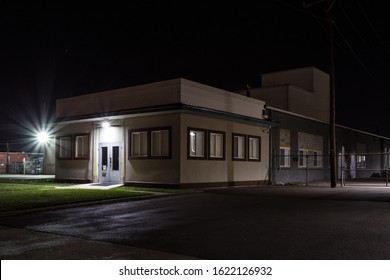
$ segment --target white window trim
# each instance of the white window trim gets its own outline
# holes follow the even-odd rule
[[[233,151],[232,156],[233,160],[246,160],[246,136],[244,135],[237,134],[233,134]],[[235,143],[236,143],[235,139],[237,139],[237,154],[235,154]],[[241,148],[241,149],[239,148],[240,146]],[[241,150],[241,154],[240,152]]]
[[[309,167],[313,168],[322,168],[323,166],[323,159],[322,152],[319,150],[309,150],[310,158],[311,156],[313,157],[312,164],[313,162],[312,166]],[[317,158],[317,165],[315,165],[316,160]]]
[[[308,164],[308,149],[299,149],[298,152],[298,168],[306,168],[308,167],[307,162]]]
[[[188,138],[189,136],[188,143],[188,157],[190,158],[205,159],[206,157],[206,138],[207,134],[205,130],[194,128],[189,128],[188,131]],[[198,147],[202,147],[201,150],[198,150]],[[201,138],[200,135],[204,135]]]
[[[89,154],[89,135],[76,135],[74,139],[75,141],[75,149],[74,156],[75,154],[75,159],[83,159],[88,158]],[[80,141],[78,140],[81,139]]]
[[[224,148],[225,150],[225,137],[224,133],[220,132],[216,132],[212,131],[214,132],[209,132],[209,158],[212,159],[224,159],[225,155]],[[217,152],[219,149],[220,154],[217,154]],[[220,140],[218,143],[217,139],[220,138]],[[218,144],[220,144],[219,146],[218,148]],[[213,143],[211,142],[214,141]],[[214,154],[213,152],[214,150]]]
[[[131,148],[130,146],[131,152],[130,150],[131,157],[135,157],[133,158],[140,157],[147,157],[148,155],[148,132],[146,131],[132,131],[130,132],[131,142]],[[142,151],[142,135],[146,135],[146,143],[143,144],[146,145],[146,153],[143,154]],[[138,147],[135,147],[135,142],[134,137],[137,136],[139,137]]]
[[[261,137],[259,136],[248,136],[248,159],[251,161],[260,161],[261,159]],[[257,152],[255,158],[253,155],[253,144],[256,143],[256,150]]]
[[[356,154],[356,168],[359,169],[366,169],[367,162],[367,158],[365,154]]]
[[[306,149],[300,148],[298,154],[298,168],[302,168],[319,169],[323,168],[322,152],[319,150],[310,149]],[[317,157],[317,165],[314,165],[315,161],[315,157]]]
[[[70,136],[62,136],[58,137],[58,146],[59,150],[58,157],[60,159],[71,159],[72,157],[72,137]]]
[[[290,168],[291,166],[291,148],[289,147],[284,146],[280,146],[279,149],[280,154],[279,161],[279,166],[282,168]],[[284,152],[284,154],[282,156],[280,150],[283,150]]]
[[[151,133],[151,157],[168,157],[170,153],[169,140],[170,142],[170,134],[168,129],[163,129],[159,130],[152,130]],[[165,142],[166,145],[165,150],[163,146],[164,142],[162,136],[163,138],[163,133],[166,133],[167,138]],[[157,143],[158,149],[157,154],[153,147],[155,147],[154,143],[157,139],[159,143]],[[164,154],[164,150],[166,151]]]

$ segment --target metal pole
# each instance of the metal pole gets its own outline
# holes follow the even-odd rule
[[[331,10],[331,4],[330,0],[327,0],[327,15],[329,38],[329,49],[330,69],[329,73],[330,83],[330,97],[329,120],[330,124],[329,129],[330,151],[330,166],[331,184],[331,188],[335,188],[337,184],[336,177],[336,151],[335,128],[335,83],[334,62],[334,58],[333,35],[332,27]]]
[[[341,156],[340,162],[341,168],[341,186],[345,186],[344,181],[344,167],[343,162],[344,158],[344,154],[343,149],[340,156]]]
[[[10,164],[9,155],[9,143],[6,143],[6,174],[9,174],[9,162]]]
[[[306,186],[308,186],[308,160],[309,156],[307,155],[305,155],[306,163]]]
[[[385,165],[386,171],[385,169],[386,173],[386,188],[388,185],[388,169],[389,155],[387,150],[385,153]]]
[[[389,165],[388,167],[389,163],[389,153],[387,149],[385,155],[385,159],[386,175],[386,186],[388,186],[388,173]]]

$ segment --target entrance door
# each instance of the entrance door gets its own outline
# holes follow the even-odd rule
[[[121,178],[120,165],[120,155],[121,145],[117,143],[112,143],[108,144],[99,144],[99,182],[104,183],[119,183]]]

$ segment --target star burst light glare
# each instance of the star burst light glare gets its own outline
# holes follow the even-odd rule
[[[38,131],[37,138],[37,139],[40,144],[44,144],[48,142],[49,140],[49,136],[48,132],[44,131],[40,131],[39,133]]]

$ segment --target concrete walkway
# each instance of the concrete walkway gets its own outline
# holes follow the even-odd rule
[[[114,188],[119,187],[124,185],[120,183],[119,184],[115,183],[116,184],[110,183],[89,183],[85,184],[81,184],[66,186],[59,186],[55,188],[62,189],[100,189],[105,190]]]
[[[19,179],[17,180],[24,179],[54,179],[55,177],[55,175],[32,175],[14,174],[0,174],[0,179]]]

